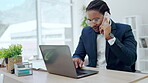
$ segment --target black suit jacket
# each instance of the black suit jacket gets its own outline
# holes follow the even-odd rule
[[[137,44],[134,38],[131,27],[130,26],[125,24],[115,23],[112,20],[112,26],[111,24],[112,29],[111,31],[114,35],[116,39],[116,40],[112,46],[111,47],[107,40],[106,42],[106,46],[105,55],[107,64],[106,68],[109,69],[125,71],[129,71],[131,72],[135,70],[132,68],[135,64],[136,58],[137,60],[136,48]],[[86,66],[95,67],[97,66],[97,43],[96,41],[97,35],[91,27],[85,27],[82,31],[80,38],[79,43],[74,54],[73,53],[73,58],[77,57],[84,61],[86,55],[87,53],[88,57],[89,64]]]

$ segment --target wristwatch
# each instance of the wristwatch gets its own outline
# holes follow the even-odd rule
[[[110,33],[109,32],[109,36],[112,38],[114,38],[114,34]]]

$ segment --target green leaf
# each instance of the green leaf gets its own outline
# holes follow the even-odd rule
[[[8,58],[15,57],[15,58],[22,54],[22,45],[21,44],[17,44],[15,45],[10,45],[8,49],[4,48],[0,49],[0,59],[3,58]]]
[[[83,28],[89,26],[87,23],[87,18],[85,14],[84,13],[86,13],[85,10],[86,10],[86,6],[83,5],[82,10],[83,14],[84,14],[84,17],[83,17],[81,25]]]

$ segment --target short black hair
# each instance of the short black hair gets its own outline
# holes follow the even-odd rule
[[[100,13],[104,15],[104,14],[106,11],[110,14],[111,14],[110,11],[110,10],[107,4],[105,4],[107,3],[102,0],[94,0],[90,2],[86,9],[86,12],[90,10],[96,10],[100,12]]]

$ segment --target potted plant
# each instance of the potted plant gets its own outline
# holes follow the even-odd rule
[[[3,59],[1,58],[5,59],[6,64],[6,68],[8,72],[13,73],[14,67],[14,63],[18,63],[22,62],[22,57],[20,56],[22,53],[22,45],[20,44],[16,44],[18,45],[10,45],[8,49],[4,48],[0,49],[0,59]]]

